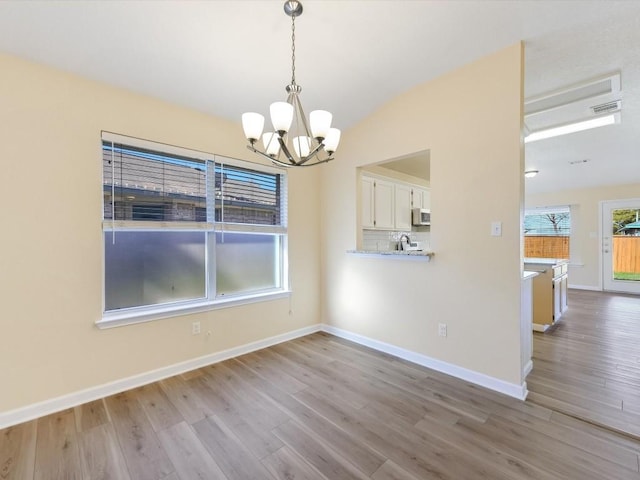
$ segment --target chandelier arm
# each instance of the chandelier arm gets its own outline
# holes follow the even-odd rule
[[[257,149],[251,145],[246,145],[247,149],[266,158],[270,161],[275,161],[275,159],[269,155]],[[278,162],[281,163],[283,162]]]
[[[291,154],[289,150],[286,145],[286,143],[282,137],[278,137],[279,145],[280,143],[281,150],[292,165],[296,165],[297,163]]]
[[[299,162],[297,163],[301,164],[305,163],[315,157],[317,157],[318,154],[323,148],[324,147],[322,143],[319,143],[307,156]]]
[[[269,159],[276,165],[281,166],[286,168],[299,167],[311,167],[334,160],[334,159],[335,158],[331,157],[326,159],[315,161],[317,162],[307,164],[297,163],[293,165],[285,163],[279,160],[272,158]]]
[[[310,130],[308,125],[306,116],[301,102],[297,93],[292,93],[291,96],[294,103],[294,108],[297,114],[298,112],[300,117],[300,122],[302,125],[305,135],[311,139],[312,138]]]
[[[298,166],[287,163],[285,163],[280,160],[273,158],[271,158],[272,163],[278,166],[279,166],[286,168],[290,168]]]
[[[298,162],[297,161],[297,165],[303,165],[314,158],[317,161],[315,162],[310,165],[314,165],[318,163],[322,163],[323,162],[318,155],[321,150],[323,150],[324,145],[320,142],[307,156],[303,158]]]

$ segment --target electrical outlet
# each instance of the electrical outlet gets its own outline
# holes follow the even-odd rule
[[[438,324],[438,335],[442,337],[446,337],[447,335],[447,325],[442,323]]]
[[[201,333],[201,326],[200,322],[193,322],[192,325],[192,335],[197,335]]]

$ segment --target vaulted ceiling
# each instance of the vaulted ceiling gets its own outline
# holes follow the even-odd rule
[[[304,14],[296,20],[296,79],[303,88],[302,99],[307,111],[320,107],[334,112],[334,125],[345,131],[394,96],[414,86],[521,40],[526,43],[525,96],[532,97],[613,72],[621,72],[621,124],[527,144],[525,150],[526,166],[540,171],[540,175],[525,182],[528,193],[640,182],[638,158],[640,134],[640,1],[524,0],[502,1],[304,0]],[[285,99],[284,86],[290,82],[290,18],[283,13],[282,0],[148,1],[36,1],[6,0],[0,2],[0,51],[9,53],[239,122],[243,111],[260,111],[266,114],[271,101]]]

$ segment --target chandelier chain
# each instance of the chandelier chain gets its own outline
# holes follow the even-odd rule
[[[292,16],[292,70],[292,85],[296,85],[295,78],[295,16]]]

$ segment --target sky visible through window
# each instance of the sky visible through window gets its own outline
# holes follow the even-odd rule
[[[539,212],[541,213],[529,212],[525,213],[524,224],[525,235],[570,236],[570,227],[571,223],[569,211],[556,211],[554,212]]]

